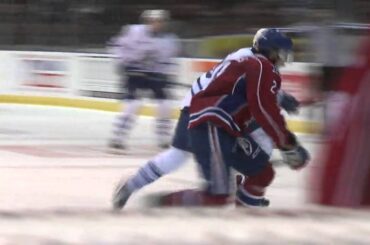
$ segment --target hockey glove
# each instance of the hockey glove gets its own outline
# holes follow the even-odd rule
[[[281,90],[280,90],[278,94],[278,103],[280,107],[290,114],[297,114],[299,109],[300,104],[298,100],[293,96]]]
[[[281,152],[284,163],[286,163],[291,169],[298,170],[306,166],[310,159],[310,156],[307,150],[303,147],[299,145],[294,148],[290,150],[281,150]]]

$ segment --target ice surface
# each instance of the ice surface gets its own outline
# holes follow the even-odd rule
[[[320,166],[312,165],[303,171],[295,172],[284,166],[277,167],[277,177],[268,192],[272,207],[265,209],[237,209],[233,208],[213,209],[183,209],[179,208],[163,209],[145,207],[143,201],[148,194],[160,191],[168,191],[198,186],[200,183],[194,162],[190,161],[185,167],[174,173],[143,189],[130,199],[126,209],[119,213],[111,212],[110,199],[115,183],[121,178],[126,178],[132,174],[158,151],[155,145],[154,127],[150,118],[139,117],[137,126],[131,134],[129,155],[118,155],[110,153],[106,147],[115,113],[66,108],[16,105],[0,105],[0,244],[257,244],[368,244],[370,240],[370,215],[368,210],[352,210],[320,208],[307,202],[307,192],[312,188],[306,183],[311,169]],[[315,137],[304,136],[300,138],[314,155],[319,142]]]

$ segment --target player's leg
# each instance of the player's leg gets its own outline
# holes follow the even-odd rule
[[[128,134],[131,130],[133,126],[138,112],[141,106],[142,102],[136,98],[136,92],[138,83],[140,83],[141,77],[129,76],[126,86],[126,96],[123,110],[122,111],[115,120],[113,127],[113,136],[110,142],[110,147],[115,148],[121,149],[125,148],[126,144],[127,144],[126,140],[128,136]]]
[[[167,89],[167,84],[164,76],[158,76],[159,79],[151,81],[151,90],[153,91],[154,97],[157,101],[157,113],[155,121],[155,132],[157,137],[158,145],[162,148],[166,148],[170,145],[172,130],[172,122],[171,118],[172,112],[172,105],[169,100],[169,95]]]
[[[199,126],[190,130],[192,145],[192,149],[202,171],[203,176],[206,181],[206,187],[204,191],[197,191],[187,190],[169,194],[162,198],[162,204],[170,206],[223,205],[228,204],[233,201],[233,191],[230,175],[230,166],[248,177],[238,187],[236,195],[239,203],[248,206],[267,206],[268,202],[264,197],[265,189],[271,182],[274,176],[274,171],[268,161],[269,157],[251,137],[245,138],[238,140],[223,130],[211,124]]]
[[[253,206],[266,206],[269,204],[268,200],[264,198],[266,187],[270,185],[274,177],[274,171],[271,164],[267,161],[271,156],[273,148],[273,143],[270,137],[261,128],[257,127],[252,133],[237,141],[237,147],[245,153],[241,155],[234,155],[234,157],[242,157],[239,161],[237,159],[233,160],[237,163],[241,162],[246,163],[246,165],[242,164],[239,166],[234,166],[242,173],[244,173],[238,183],[236,195],[236,205]],[[244,160],[246,156],[248,159]]]
[[[190,151],[190,141],[187,128],[189,117],[188,109],[183,109],[180,114],[180,116],[176,127],[175,134],[173,138],[172,147],[157,155],[140,168],[134,175],[127,180],[122,180],[117,187],[113,200],[113,204],[116,209],[122,208],[125,204],[132,193],[153,182],[160,178],[162,176],[170,173],[174,171],[184,164],[189,158],[191,154]]]
[[[230,164],[226,158],[224,157],[223,146],[229,142],[228,138],[231,137],[225,132],[211,124],[203,124],[189,130],[192,146],[192,150],[201,170],[203,177],[206,182],[204,188],[200,190],[185,190],[173,193],[160,197],[159,205],[170,206],[220,206],[229,204],[233,202],[231,192],[232,192],[230,182]]]
[[[115,120],[113,128],[113,135],[110,144],[111,147],[124,149],[126,147],[128,135],[132,128],[134,124],[136,117],[136,115],[141,106],[141,101],[137,100],[127,100],[124,105],[124,109],[121,113]]]
[[[161,148],[167,148],[169,145],[172,132],[173,128],[172,127],[172,122],[171,117],[172,107],[170,101],[166,100],[158,100],[157,104],[157,115],[155,123],[156,130],[155,128],[158,144]]]
[[[270,185],[274,177],[274,171],[271,165],[268,161],[271,156],[264,151],[270,152],[271,150],[268,139],[264,140],[264,131],[256,130],[253,139],[249,134],[242,137],[236,138],[228,136],[225,132],[219,130],[218,134],[223,135],[220,144],[223,154],[223,158],[227,160],[228,164],[240,173],[244,175],[244,180],[238,186],[236,192],[236,198],[237,204],[241,204],[247,206],[268,206],[268,201],[264,196],[266,187]],[[254,140],[257,139],[264,148],[263,148]]]
[[[160,178],[164,175],[171,173],[184,164],[189,157],[191,153],[172,147],[157,155],[154,159],[150,160],[143,166],[131,177],[127,180],[122,180],[118,185],[114,194],[113,199],[113,205],[115,209],[119,209],[123,207],[126,203],[129,198],[132,194],[134,192],[155,181]]]
[[[265,198],[266,189],[271,183],[275,176],[275,172],[271,164],[267,164],[266,167],[261,170],[258,174],[254,175],[250,175],[248,176],[244,175],[244,177],[238,186],[236,194],[236,204],[242,206],[269,206],[269,200]]]

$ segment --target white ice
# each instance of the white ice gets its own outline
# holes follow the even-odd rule
[[[111,194],[116,183],[121,178],[127,178],[159,151],[155,145],[154,126],[150,118],[140,117],[136,126],[130,137],[130,149],[127,155],[118,155],[110,153],[106,147],[115,113],[55,107],[15,105],[0,105],[0,244],[257,244],[366,244],[370,242],[370,213],[366,210],[351,210],[322,208],[309,204],[307,194],[311,188],[308,181],[312,168],[320,167],[314,164],[299,172],[292,171],[284,166],[278,166],[276,179],[267,194],[271,202],[271,207],[264,209],[237,209],[233,208],[213,209],[198,208],[188,209],[175,208],[171,209],[147,208],[143,201],[150,193],[196,187],[200,184],[195,164],[192,160],[183,168],[143,189],[130,199],[126,209],[119,213],[112,213],[110,203]],[[318,138],[310,136],[299,137],[314,155],[319,144]],[[278,159],[279,155],[275,153],[274,158]]]

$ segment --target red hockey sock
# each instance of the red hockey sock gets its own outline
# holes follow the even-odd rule
[[[369,170],[367,178],[367,181],[365,181],[364,192],[363,199],[361,205],[366,207],[370,207],[370,170]]]
[[[220,206],[225,205],[230,203],[230,195],[211,195],[203,191],[197,190],[184,190],[168,194],[165,196],[163,196],[161,204],[164,206]]]
[[[244,182],[243,186],[246,191],[251,194],[255,196],[263,196],[265,192],[266,187],[270,185],[275,176],[275,172],[271,164],[268,164],[259,174],[252,176],[248,176]]]

